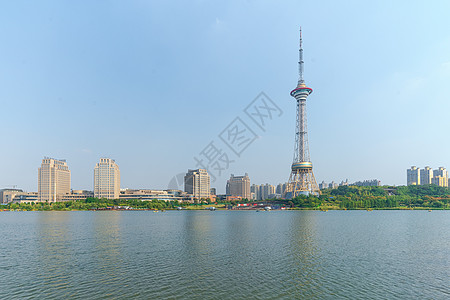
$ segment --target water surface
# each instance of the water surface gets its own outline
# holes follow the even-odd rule
[[[450,211],[329,211],[277,211],[265,212],[245,211],[172,211],[156,213],[145,211],[101,212],[0,212],[0,299],[225,299],[362,299],[450,299]]]

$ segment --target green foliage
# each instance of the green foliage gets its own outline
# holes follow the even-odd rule
[[[433,185],[422,185],[424,186],[374,187],[341,186],[336,189],[324,189],[319,197],[313,196],[301,196],[291,199],[295,206],[301,208],[331,208],[352,209],[383,209],[406,208],[428,208],[449,209],[450,189]]]
[[[3,207],[3,209],[21,210],[28,211],[53,211],[82,210],[100,209],[109,207],[126,206],[136,209],[155,209],[159,210],[164,209],[172,209],[184,205],[179,203],[176,201],[164,201],[160,200],[142,201],[138,199],[129,200],[115,199],[108,199],[89,198],[82,200],[50,203],[46,202],[26,203],[11,203]]]

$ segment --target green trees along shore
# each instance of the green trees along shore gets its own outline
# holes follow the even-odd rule
[[[295,207],[311,208],[315,207],[331,209],[404,209],[408,208],[439,209],[449,209],[450,192],[448,188],[434,185],[425,185],[421,186],[409,186],[389,187],[391,186],[375,187],[341,186],[336,189],[324,189],[319,197],[311,196],[301,196],[291,200]]]
[[[289,200],[271,199],[265,201],[274,205],[297,209],[415,209],[450,209],[450,190],[445,187],[441,187],[434,185],[425,185],[421,186],[403,186],[395,187],[391,186],[373,187],[341,186],[335,189],[323,189],[320,196],[300,196]],[[175,209],[182,206],[188,209],[202,209],[206,206],[212,204],[208,201],[195,201],[195,203],[179,203],[175,201],[164,201],[160,200],[142,201],[137,199],[133,200],[88,198],[84,200],[49,203],[35,202],[37,203],[11,203],[0,206],[0,209],[7,210],[42,211],[100,210],[114,207],[140,209],[165,210]],[[246,203],[253,202],[246,199],[229,202],[224,201],[213,204],[224,208],[236,205],[240,203]]]

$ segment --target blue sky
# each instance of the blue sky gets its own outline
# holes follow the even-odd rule
[[[443,1],[380,1],[166,1],[1,1],[0,6],[0,133],[3,138],[0,160],[0,188],[15,185],[29,191],[37,191],[37,173],[43,156],[66,158],[72,171],[72,189],[92,189],[93,169],[100,157],[113,157],[120,166],[122,188],[166,188],[172,177],[196,166],[194,158],[213,140],[235,160],[212,185],[224,193],[226,180],[231,173],[238,175],[248,172],[253,183],[279,183],[288,180],[293,155],[295,123],[295,101],[288,95],[297,82],[298,36],[299,25],[303,28],[306,84],[314,89],[307,103],[310,152],[317,181],[379,179],[384,184],[406,184],[406,169],[412,165],[450,168],[448,131],[450,127],[450,35],[449,2]],[[243,109],[263,90],[284,113],[269,122],[265,132],[253,128],[258,137],[239,157],[233,157],[217,136],[237,116],[243,117]]]

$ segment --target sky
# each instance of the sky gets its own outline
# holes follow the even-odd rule
[[[310,153],[317,182],[377,179],[383,184],[406,185],[406,169],[413,165],[450,168],[448,131],[450,127],[450,1],[313,1],[16,1],[0,1],[0,133],[3,139],[0,154],[0,188],[15,187],[37,192],[38,169],[44,156],[66,159],[71,171],[72,189],[93,189],[93,169],[101,157],[114,158],[120,167],[122,188],[165,189],[189,169],[199,168],[198,159],[215,149],[223,170],[215,171],[211,186],[223,193],[230,174],[241,175],[248,173],[252,183],[277,184],[288,180],[293,157],[295,125],[295,101],[289,94],[298,81],[298,35],[302,26],[306,84],[315,91],[307,99],[308,128]],[[246,107],[256,104],[262,91],[275,110],[261,127],[245,113]],[[233,122],[240,122],[253,137],[244,149],[234,152],[228,143]]]

